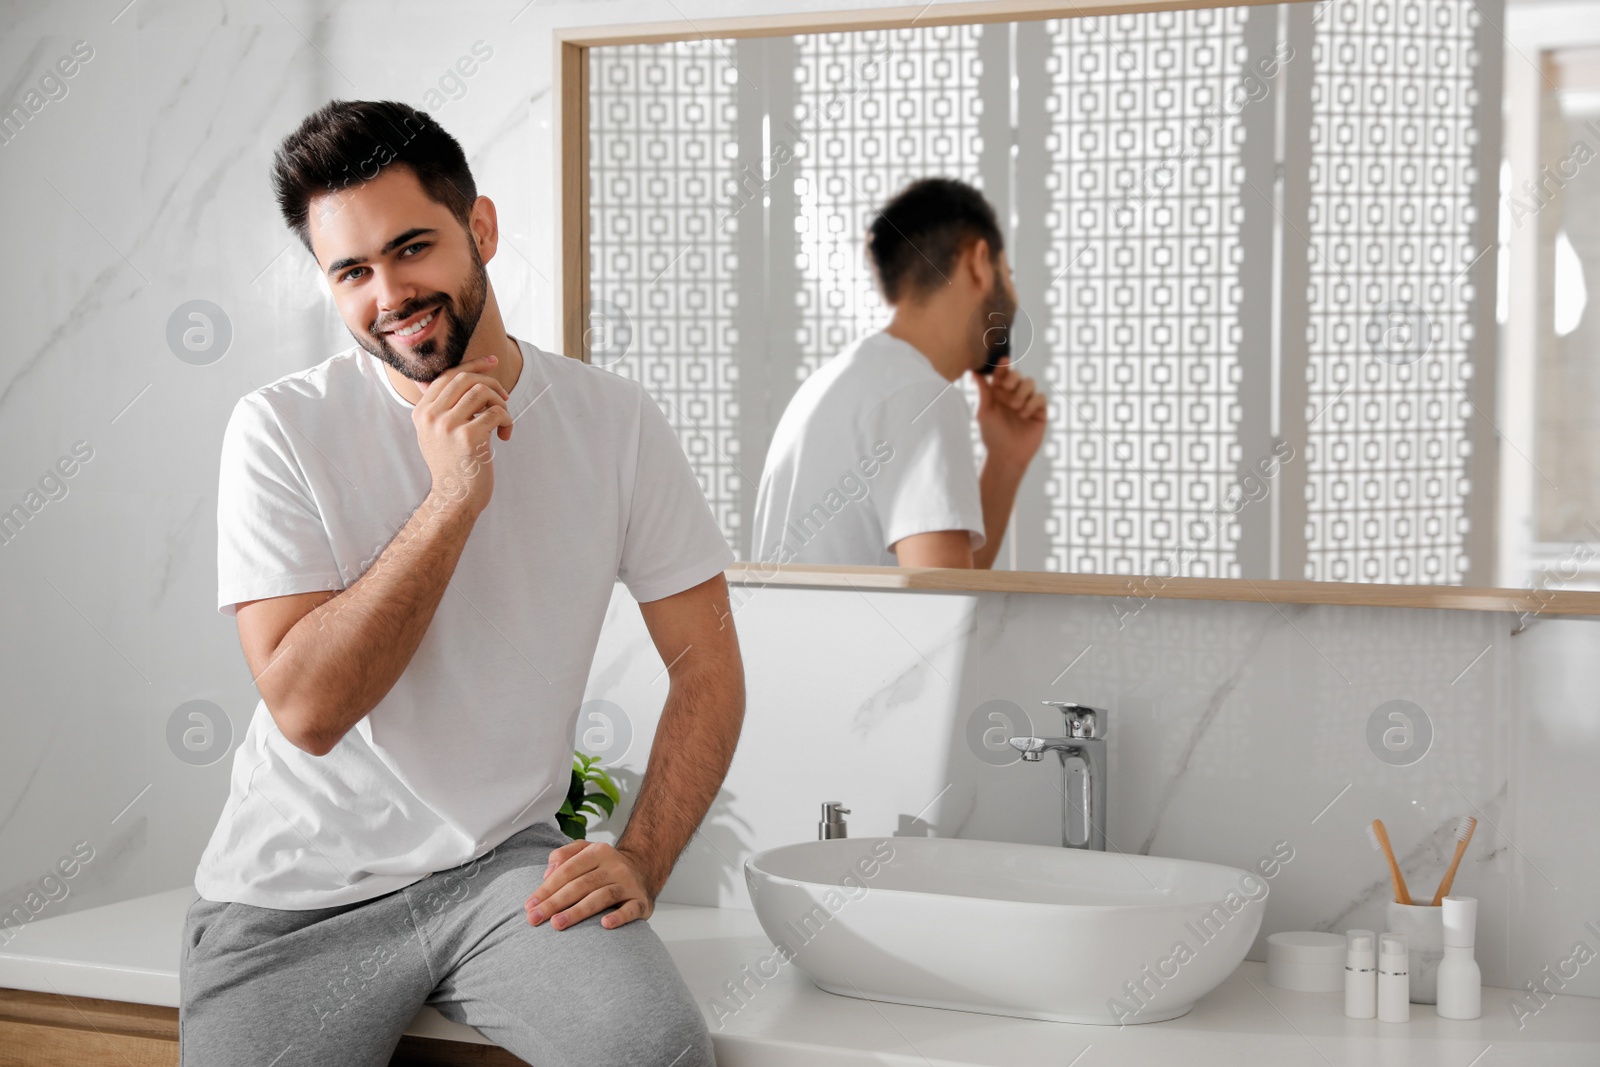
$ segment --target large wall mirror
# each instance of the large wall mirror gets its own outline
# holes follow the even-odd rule
[[[1561,560],[1563,588],[1599,588],[1582,547],[1600,539],[1599,335],[1585,293],[1600,291],[1592,200],[1600,199],[1600,165],[1542,183],[1537,206],[1517,205],[1516,179],[1569,156],[1597,99],[1595,50],[1533,58],[1545,68],[1525,100],[1508,93],[1498,0],[1324,0],[1138,11],[1126,4],[1066,18],[999,4],[976,20],[815,15],[789,32],[769,24],[571,37],[562,56],[567,351],[641,382],[671,420],[738,558],[762,563],[752,540],[758,487],[778,423],[808,377],[889,319],[864,250],[866,231],[888,198],[919,177],[952,177],[981,190],[1000,221],[1019,307],[1010,335],[1013,362],[1049,400],[1046,434],[1021,483],[995,568],[1026,572],[1528,589]],[[1501,134],[1503,107],[1520,108],[1541,133],[1520,150]],[[1510,285],[1513,244],[1539,271]],[[983,469],[983,440],[972,420],[973,468]],[[977,409],[972,374],[951,384]],[[1507,416],[1507,397],[1535,401]]]

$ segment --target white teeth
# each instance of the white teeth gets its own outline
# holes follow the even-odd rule
[[[409,327],[395,331],[393,332],[398,336],[410,336],[415,334],[428,325],[433,318],[436,312],[431,312],[424,318],[415,324]]]

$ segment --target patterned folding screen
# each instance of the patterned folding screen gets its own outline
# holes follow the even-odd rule
[[[1253,298],[1255,315],[1269,314],[1270,294],[1241,292],[1244,167],[1242,126],[1224,111],[1245,67],[1243,31],[1247,18],[1276,17],[1276,10],[1234,7],[1046,22],[1049,126],[1046,224],[1054,241],[1048,261],[1047,380],[1060,401],[1050,433],[1049,569],[1080,572],[1238,577],[1239,522],[1223,507],[1239,468],[1241,305]]]
[[[872,283],[863,251],[864,232],[877,208],[908,181],[928,175],[951,176],[979,185],[979,43],[984,26],[950,27],[810,35],[797,39],[795,116],[815,123],[816,134],[801,143],[795,175],[798,217],[801,323],[798,338],[801,375],[808,374],[888,315]]]
[[[1391,581],[1461,581],[1488,566],[1493,496],[1484,426],[1468,426],[1471,403],[1492,404],[1492,351],[1473,263],[1494,194],[1492,169],[1472,165],[1495,148],[1471,137],[1498,91],[1498,57],[1470,0],[1339,0],[1335,3],[1225,8],[1019,23],[601,48],[591,51],[591,297],[607,339],[594,357],[644,381],[674,422],[733,548],[747,558],[744,533],[770,431],[798,381],[886,315],[861,254],[873,207],[914,176],[946,173],[978,184],[1009,223],[1008,249],[1036,340],[1022,363],[1050,392],[1052,430],[1017,503],[1016,565],[1024,569]],[[1419,327],[1433,332],[1420,358],[1396,357],[1392,338]],[[1287,454],[1263,498],[1257,473]]]
[[[643,383],[668,416],[732,547],[741,547],[738,415],[732,391],[737,375],[738,336],[734,321],[740,263],[734,241],[739,220],[718,209],[735,167],[738,76],[727,42],[695,41],[668,45],[597,48],[590,53],[591,103],[591,361]]]
[[[1472,0],[1351,3],[1330,4],[1317,26],[1311,108],[1309,408],[1326,413],[1308,428],[1307,578],[1398,583],[1487,583],[1493,522],[1493,372],[1492,293],[1479,292],[1472,270],[1493,266],[1498,139],[1484,136],[1499,126],[1501,40]]]

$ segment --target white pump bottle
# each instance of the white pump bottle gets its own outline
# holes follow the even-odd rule
[[[1479,1018],[1481,1014],[1481,970],[1474,957],[1477,898],[1448,896],[1442,899],[1444,955],[1437,970],[1437,1014],[1440,1018],[1467,1020]]]

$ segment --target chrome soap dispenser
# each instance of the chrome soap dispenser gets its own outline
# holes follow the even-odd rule
[[[850,813],[850,809],[844,808],[840,802],[824,802],[822,806],[822,818],[819,824],[819,840],[840,839],[847,837],[847,825],[842,816]]]

